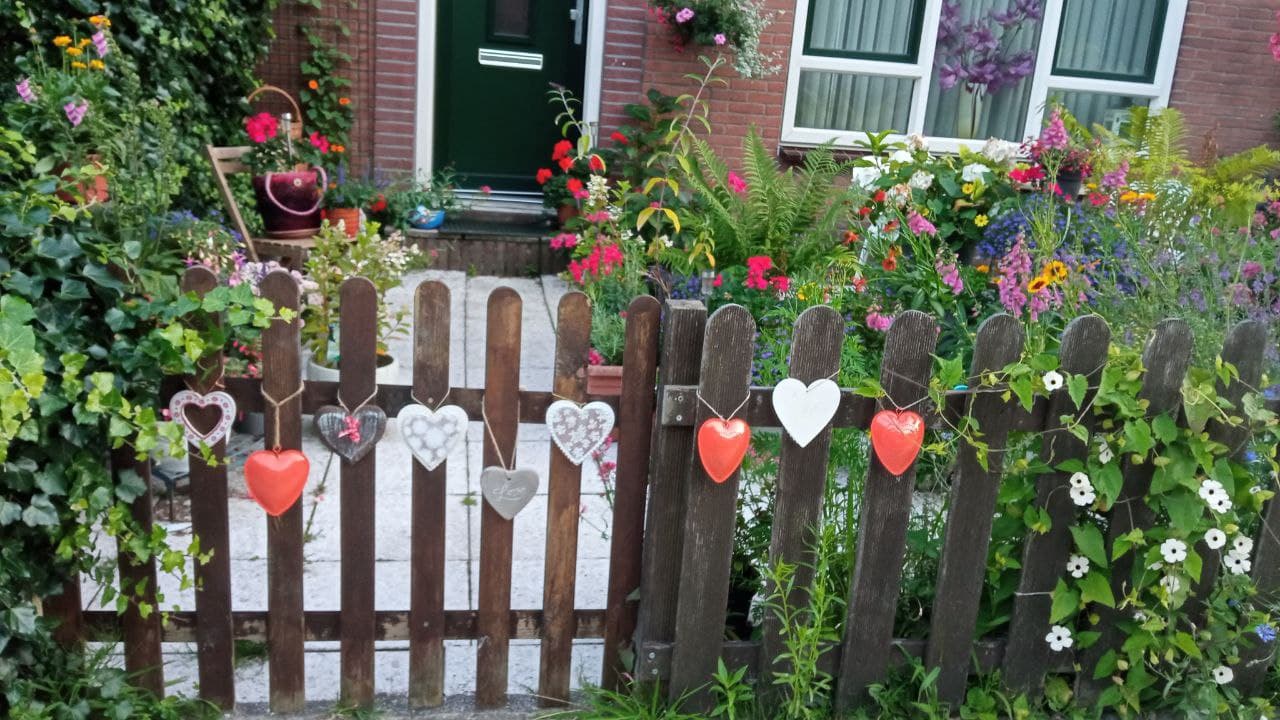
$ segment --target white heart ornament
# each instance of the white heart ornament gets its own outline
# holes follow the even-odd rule
[[[828,378],[819,379],[808,385],[794,378],[786,378],[773,389],[771,400],[774,410],[782,426],[798,446],[805,447],[826,428],[833,418],[840,404],[840,388],[835,382]]]
[[[444,405],[434,411],[422,405],[411,404],[404,407],[396,417],[401,437],[417,461],[428,470],[433,470],[444,462],[465,437],[469,420],[466,411],[455,405]]]
[[[598,447],[605,441],[614,426],[615,414],[611,406],[604,402],[594,401],[582,406],[570,401],[558,400],[550,404],[546,413],[545,420],[551,438],[564,455],[573,463],[579,465]]]
[[[169,411],[172,419],[182,424],[187,444],[198,445],[202,442],[211,445],[229,437],[231,429],[236,413],[236,402],[227,392],[217,391],[206,394],[197,393],[190,390],[183,390],[174,394],[169,405]],[[186,410],[190,407],[202,408],[209,407],[216,407],[222,412],[216,424],[206,433],[197,429],[186,415]]]
[[[483,497],[498,514],[507,520],[511,520],[529,503],[536,493],[540,481],[537,473],[531,469],[521,468],[508,470],[498,466],[491,466],[483,469],[480,480]]]

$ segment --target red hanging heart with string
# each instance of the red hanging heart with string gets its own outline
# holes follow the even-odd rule
[[[751,430],[747,423],[739,419],[729,419],[711,418],[704,422],[699,429],[697,441],[701,462],[709,477],[717,483],[723,483],[739,468],[750,444]]]
[[[925,426],[923,419],[918,413],[910,410],[881,410],[875,414],[871,422],[870,431],[871,443],[876,456],[887,470],[895,476],[900,476],[908,470],[919,454],[923,441]]]
[[[274,517],[281,515],[292,507],[301,496],[309,474],[309,460],[301,451],[293,449],[279,450],[259,450],[250,454],[246,460],[244,468],[246,484],[250,495],[268,514]]]

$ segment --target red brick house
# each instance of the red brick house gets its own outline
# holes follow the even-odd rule
[[[340,44],[354,58],[348,69],[358,113],[351,144],[370,164],[388,171],[421,171],[452,162],[477,185],[518,192],[536,189],[528,181],[559,135],[545,99],[546,82],[560,82],[578,91],[586,120],[598,123],[603,137],[625,120],[623,108],[652,86],[676,94],[690,89],[685,74],[703,69],[696,56],[710,47],[676,51],[666,30],[652,19],[645,0],[367,0],[354,7],[331,1],[319,12],[286,0],[277,14],[277,40],[261,73],[269,82],[297,88],[304,82],[297,69],[306,49],[295,27],[324,16],[338,19],[352,31]],[[1280,67],[1267,50],[1280,0],[1040,0],[1044,18],[1024,27],[1011,43],[1034,57],[1034,71],[1011,87],[982,99],[970,137],[1019,140],[1038,127],[1047,98],[1059,99],[1085,121],[1112,123],[1132,104],[1170,105],[1184,111],[1192,141],[1227,152],[1278,139],[1273,120]],[[945,0],[763,0],[775,17],[762,38],[762,50],[776,55],[780,72],[759,80],[731,76],[729,85],[711,90],[712,143],[733,158],[749,125],[756,125],[771,148],[801,147],[832,139],[849,146],[865,131],[893,129],[924,134],[938,150],[954,150],[961,142],[961,120],[973,107],[939,82],[939,29],[947,34]],[[1008,8],[1021,0],[958,0],[965,17]]]

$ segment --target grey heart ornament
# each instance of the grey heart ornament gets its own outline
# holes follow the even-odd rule
[[[465,436],[469,420],[466,411],[455,405],[444,405],[434,411],[422,405],[411,404],[402,409],[396,418],[401,436],[415,458],[426,470],[433,470],[445,461]]]
[[[387,425],[387,416],[379,406],[364,406],[351,413],[340,407],[330,405],[319,408],[314,416],[315,424],[320,438],[325,445],[349,463],[356,463],[368,454],[382,437]]]
[[[505,519],[511,520],[532,500],[539,486],[540,480],[538,474],[533,470],[522,468],[510,470],[497,466],[483,468],[480,479],[482,495],[494,510]]]

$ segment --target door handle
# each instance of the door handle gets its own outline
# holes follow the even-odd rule
[[[569,14],[570,19],[574,24],[574,45],[581,45],[583,42],[583,25],[585,17],[584,6],[584,0],[576,0],[576,7],[570,9]]]

